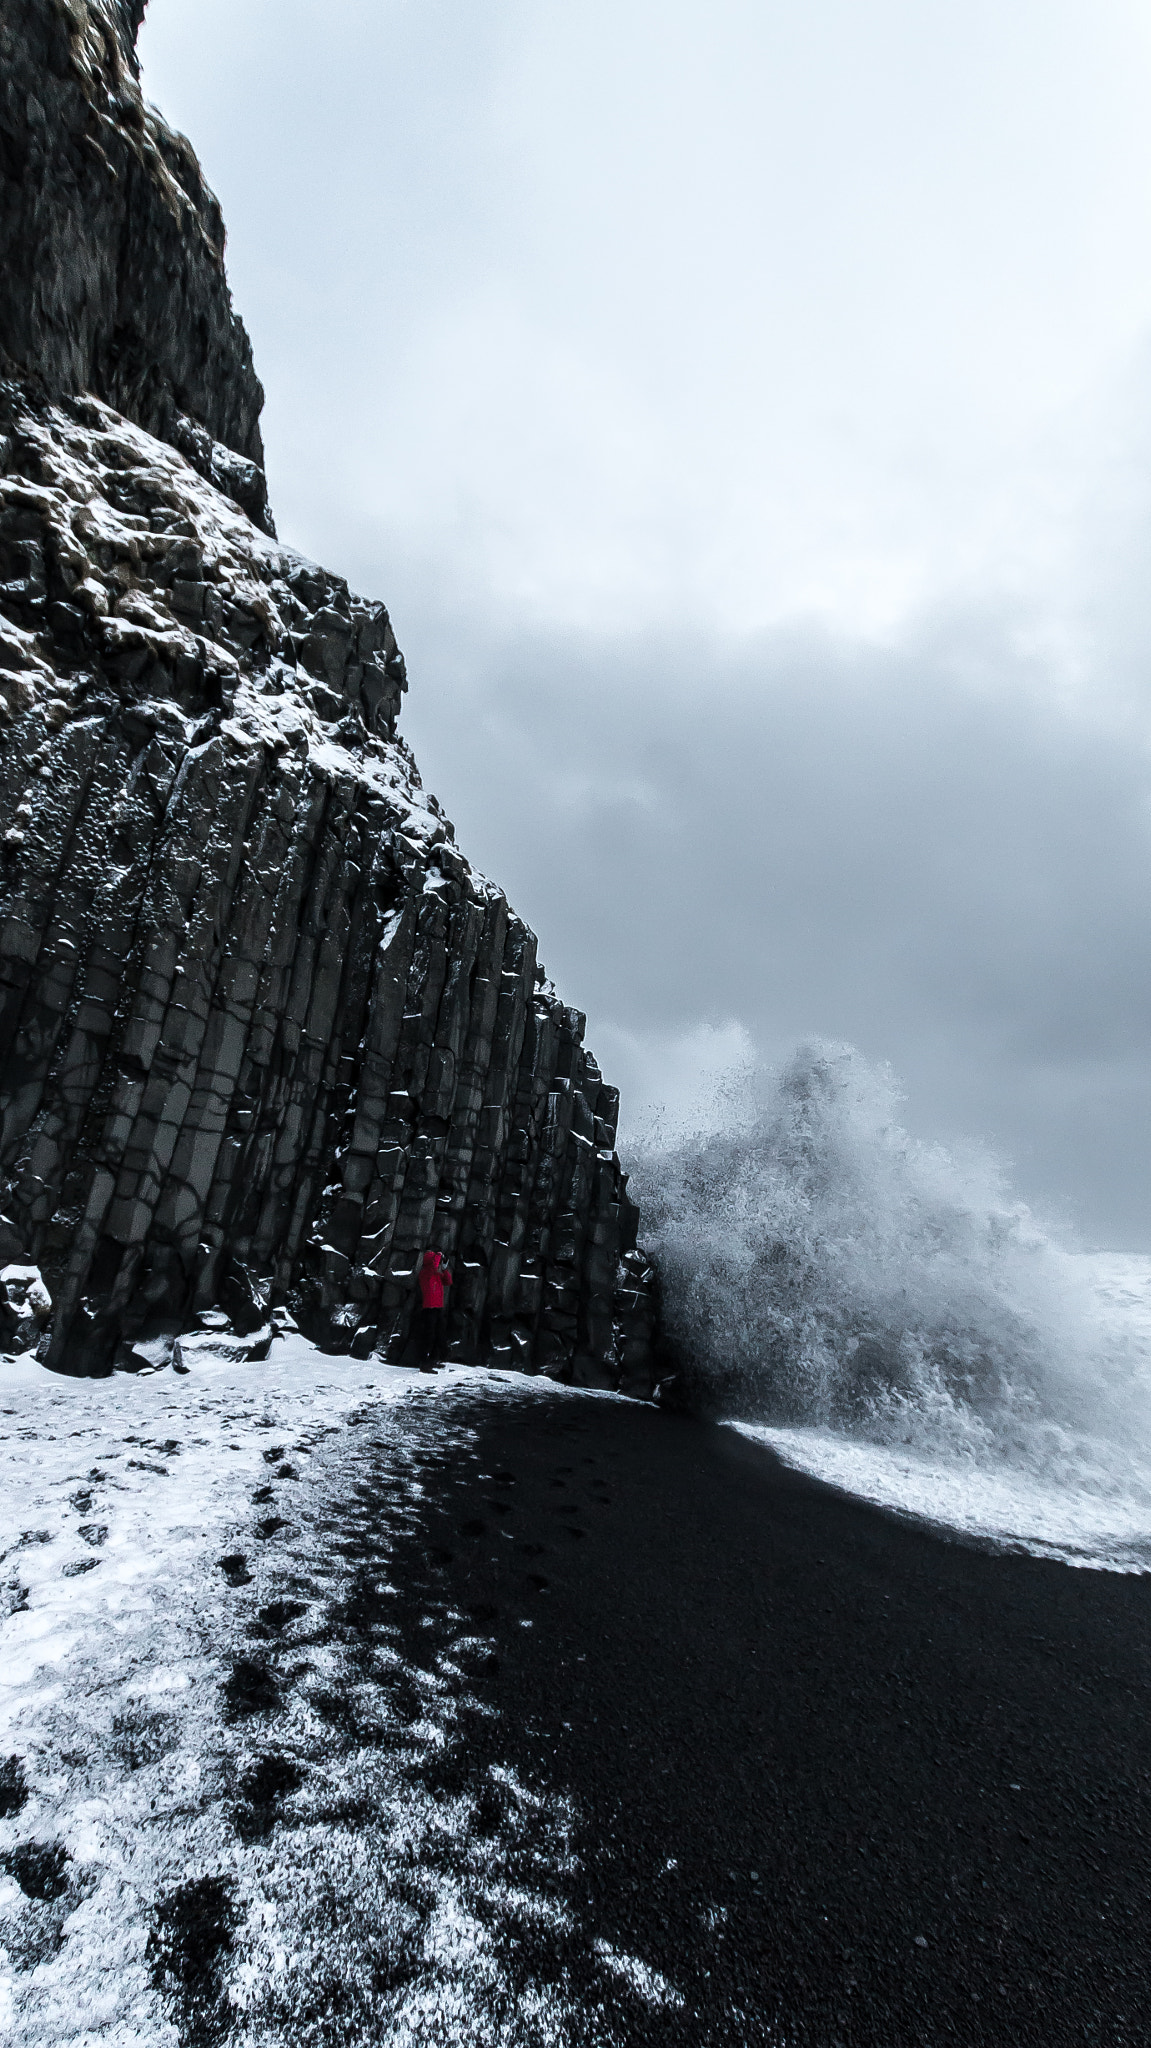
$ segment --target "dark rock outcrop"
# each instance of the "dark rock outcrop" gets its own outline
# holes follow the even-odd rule
[[[0,1348],[31,1342],[60,1371],[186,1367],[199,1342],[257,1357],[294,1321],[327,1348],[397,1357],[405,1345],[417,1252],[431,1242],[449,1252],[457,1275],[446,1326],[450,1358],[494,1358],[586,1384],[650,1391],[652,1282],[614,1146],[618,1101],[583,1042],[584,1021],[547,983],[532,934],[468,862],[395,729],[406,674],[386,610],[275,541],[264,494],[257,382],[223,274],[223,224],[189,147],[142,104],[132,53],[141,0],[0,0],[0,631]]]
[[[270,529],[259,424],[263,396],[244,329],[234,314],[224,270],[224,221],[191,147],[142,99],[134,50],[144,0],[0,0],[0,366],[33,380],[48,397],[89,390],[151,433],[171,443],[264,527]]]
[[[232,1331],[270,1337],[280,1305],[326,1347],[398,1355],[412,1305],[415,1253],[433,1241],[455,1262],[448,1355],[494,1358],[593,1384],[649,1389],[643,1260],[620,1266],[637,1223],[614,1150],[617,1098],[582,1043],[584,1020],[545,981],[532,934],[463,856],[394,726],[406,677],[386,611],[263,534],[175,451],[87,395],[52,405],[11,384],[0,393],[0,1006],[0,1234],[14,1263],[39,1266],[54,1306],[40,1353],[59,1369],[98,1371],[155,1359],[149,1341],[225,1311]]]

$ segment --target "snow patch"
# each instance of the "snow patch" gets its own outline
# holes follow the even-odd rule
[[[176,2048],[194,2041],[246,2048],[491,2043],[493,2048],[599,2048],[633,2039],[641,2012],[677,2002],[675,1990],[639,1959],[593,1945],[574,1919],[573,1809],[566,1798],[477,1760],[471,1731],[494,1710],[470,1680],[494,1645],[445,1593],[426,1592],[404,1633],[394,1549],[415,1536],[427,1473],[470,1453],[475,1399],[507,1400],[505,1377],[450,1367],[431,1380],[374,1362],[326,1358],[297,1335],[279,1341],[262,1366],[200,1354],[190,1372],[90,1381],[51,1376],[29,1356],[0,1368],[0,1480],[6,1505],[0,1568],[0,1758],[13,1757],[0,1807],[0,2017],[16,2048]],[[515,1398],[615,1399],[519,1382]]]

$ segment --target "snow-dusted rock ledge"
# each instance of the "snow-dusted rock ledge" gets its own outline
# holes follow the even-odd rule
[[[52,1304],[40,1354],[57,1369],[99,1373],[220,1308],[243,1339],[283,1305],[325,1349],[396,1357],[405,1340],[417,1250],[437,1242],[455,1262],[448,1355],[495,1358],[594,1386],[650,1387],[649,1289],[614,1143],[619,1099],[582,1043],[584,1018],[562,1003],[538,964],[535,939],[497,888],[472,868],[394,727],[406,676],[386,611],[269,537],[176,451],[88,396],[50,406],[12,383],[0,388],[0,900],[0,1230],[16,1262],[39,1267]]]

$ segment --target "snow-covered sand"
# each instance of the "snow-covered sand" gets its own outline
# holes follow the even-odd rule
[[[468,1692],[467,1669],[491,1649],[466,1613],[428,1611],[428,1655],[413,1662],[387,1630],[387,1528],[404,1529],[425,1467],[459,1451],[468,1433],[443,1397],[461,1382],[501,1399],[501,1376],[445,1369],[433,1380],[371,1362],[329,1358],[291,1337],[262,1365],[201,1362],[187,1375],[77,1382],[48,1375],[30,1358],[0,1368],[0,1483],[3,1489],[0,1757],[11,1757],[0,1798],[0,2029],[21,2048],[132,2048],[227,2038],[252,2044],[308,2041],[549,2043],[574,2039],[561,1992],[509,1996],[508,1964],[525,1925],[564,1934],[564,1912],[548,1889],[570,1861],[568,1812],[501,1775],[454,1791],[425,1784],[427,1760],[448,1751],[464,1714],[485,1711]],[[377,1481],[357,1507],[359,1452],[370,1436]]]
[[[0,2032],[20,2048],[449,2048],[628,2048],[636,2040],[778,2044],[813,1998],[844,2039],[843,1942],[893,2024],[1005,1991],[983,1943],[989,1867],[1021,1921],[1028,1968],[1072,1927],[1077,1976],[1049,1997],[1113,2017],[1142,1998],[1141,1950],[1126,1940],[1112,1875],[1137,1868],[1141,1826],[1137,1690],[1145,1605],[1136,1577],[1097,1581],[955,1549],[795,1479],[745,1444],[630,1402],[480,1370],[422,1376],[320,1355],[292,1338],[263,1365],[198,1363],[188,1375],[72,1383],[22,1360],[0,1378],[4,1617],[0,1622]],[[1036,1992],[1021,1963],[1012,2015],[1030,2012]],[[1081,1785],[1090,1751],[1092,1792],[1083,1812],[1062,1794]],[[940,1942],[938,1967],[911,1939],[927,1925]],[[1044,1821],[1017,1831],[1023,1795]]]

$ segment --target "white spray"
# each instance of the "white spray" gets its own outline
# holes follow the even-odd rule
[[[891,1074],[845,1046],[805,1045],[774,1075],[749,1070],[729,1084],[721,1128],[670,1143],[649,1142],[632,1161],[632,1185],[643,1211],[645,1240],[662,1270],[665,1322],[691,1388],[715,1411],[813,1442],[812,1433],[903,1455],[904,1492],[920,1508],[925,1457],[939,1476],[1011,1474],[1052,1496],[1089,1496],[1135,1537],[1133,1520],[1151,1536],[1151,1331],[1143,1293],[1101,1288],[1099,1267],[1059,1243],[1013,1195],[1000,1166],[985,1150],[959,1156],[912,1138],[900,1123],[901,1097]],[[945,1518],[980,1525],[951,1506]]]

